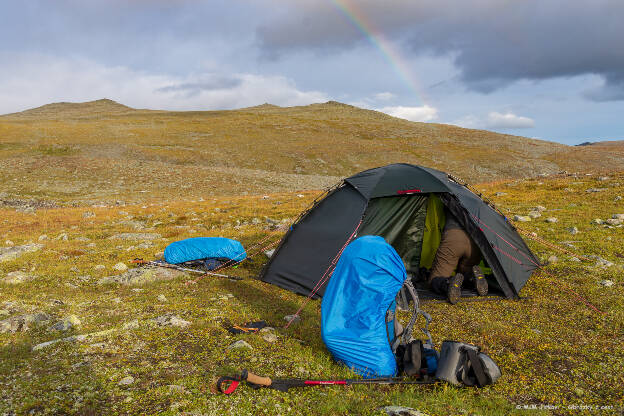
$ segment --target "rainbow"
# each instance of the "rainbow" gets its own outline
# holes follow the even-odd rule
[[[374,25],[366,16],[362,11],[358,9],[352,0],[330,0],[333,6],[353,24],[359,31],[363,33],[371,44],[381,52],[381,54],[401,80],[418,99],[421,105],[426,105],[428,100],[411,72],[407,63],[393,44],[384,37],[380,30],[376,29]]]

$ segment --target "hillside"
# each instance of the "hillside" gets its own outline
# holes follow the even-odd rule
[[[336,182],[340,178],[368,168],[398,162],[421,164],[450,172],[471,182],[477,182],[550,174],[564,170],[576,172],[624,169],[624,151],[621,146],[596,145],[577,147],[443,124],[410,122],[381,113],[334,102],[287,108],[267,105],[229,111],[201,111],[183,112],[135,110],[108,99],[79,104],[59,103],[0,117],[0,189],[8,199],[16,197],[55,201],[59,203],[107,203],[184,197],[189,199],[209,196],[318,189]]]
[[[260,251],[256,257],[224,272],[244,278],[238,281],[208,277],[202,279],[169,269],[146,270],[128,262],[134,258],[154,259],[170,242],[195,236],[223,236],[240,240],[252,256],[255,244],[277,242],[283,233],[273,225],[290,223],[312,200],[316,193],[218,197],[196,202],[174,201],[118,207],[60,207],[25,214],[0,207],[0,235],[4,236],[0,251],[0,414],[255,415],[387,415],[379,407],[394,405],[414,407],[427,415],[478,415],[541,414],[579,414],[579,405],[595,411],[590,414],[621,414],[624,359],[622,340],[624,318],[622,225],[612,217],[624,214],[622,173],[606,177],[579,175],[480,185],[478,189],[511,217],[524,214],[543,204],[542,216],[521,224],[522,228],[570,250],[564,254],[527,240],[538,257],[549,264],[545,272],[535,272],[517,300],[448,303],[425,300],[422,307],[434,318],[429,328],[437,347],[447,338],[481,345],[501,367],[503,375],[497,384],[481,389],[457,388],[442,384],[433,386],[337,386],[296,389],[286,393],[270,390],[254,390],[243,384],[230,397],[217,393],[213,385],[219,376],[237,374],[245,367],[254,373],[277,378],[353,378],[354,374],[333,361],[321,340],[319,299],[307,304],[299,322],[284,330],[284,316],[295,312],[305,298],[254,279],[268,258]],[[257,334],[231,334],[225,329],[231,325],[264,319],[273,329]],[[237,341],[244,341],[243,348],[230,347]],[[599,256],[581,260],[574,255]],[[588,195],[587,189],[603,189]]]

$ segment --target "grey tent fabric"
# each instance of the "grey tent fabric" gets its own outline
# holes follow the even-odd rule
[[[360,221],[363,227],[358,233],[387,232],[400,254],[401,247],[422,234],[415,212],[422,212],[415,207],[430,194],[435,193],[460,223],[478,246],[506,297],[517,298],[520,291],[540,263],[508,220],[465,186],[458,183],[449,175],[434,169],[401,163],[367,170],[345,179],[342,185],[305,214],[300,221],[293,225],[260,275],[261,280],[301,294],[309,295]],[[381,218],[381,212],[395,212],[399,218],[383,216],[388,225],[367,218],[363,213]],[[414,241],[413,251],[421,252]],[[318,292],[317,296],[324,292],[324,284]],[[405,202],[412,197],[414,201]]]

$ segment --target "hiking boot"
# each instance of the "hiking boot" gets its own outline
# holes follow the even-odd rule
[[[479,296],[483,296],[487,295],[488,291],[488,284],[486,279],[481,269],[478,265],[472,266],[472,273],[473,275],[471,280]]]
[[[448,301],[452,304],[456,304],[461,297],[461,288],[464,278],[464,277],[461,273],[457,273],[454,277],[449,278],[448,283],[447,295]]]

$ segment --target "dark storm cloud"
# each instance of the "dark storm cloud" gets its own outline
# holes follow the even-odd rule
[[[354,10],[368,22],[370,27],[402,45],[406,51],[415,54],[451,55],[461,74],[461,78],[469,88],[483,92],[490,92],[519,79],[540,80],[589,74],[601,75],[605,81],[604,87],[586,92],[585,97],[597,101],[624,100],[624,3],[620,0],[531,0],[515,1],[493,0],[448,0],[407,2],[396,0],[381,2],[374,0],[351,0]],[[260,44],[269,56],[296,49],[308,48],[323,51],[338,48],[351,48],[363,42],[366,36],[335,8],[326,4],[319,6],[319,2],[308,1],[300,3],[269,24],[260,27],[257,32]]]

